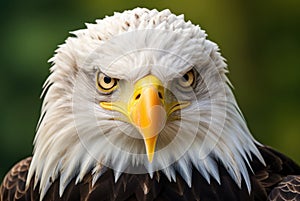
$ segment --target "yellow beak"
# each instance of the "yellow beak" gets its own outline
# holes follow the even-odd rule
[[[168,103],[169,102],[165,102],[165,90],[160,80],[153,75],[149,75],[139,80],[134,86],[133,94],[127,95],[130,96],[128,103],[121,100],[116,102],[100,102],[100,106],[106,109],[118,111],[124,114],[130,122],[132,124],[138,129],[144,141],[147,156],[150,163],[153,161],[158,136],[164,127],[166,122],[169,115],[175,111],[179,110],[189,105],[189,102],[180,102],[176,101]]]
[[[140,80],[135,84],[135,88],[133,96],[128,106],[129,116],[132,123],[137,127],[141,134],[144,140],[147,155],[149,162],[152,162],[155,150],[158,135],[164,127],[166,120],[166,111],[164,105],[164,89],[160,81],[155,77],[150,75],[145,77]]]

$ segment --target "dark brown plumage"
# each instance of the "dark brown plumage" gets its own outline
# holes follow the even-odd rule
[[[59,187],[57,179],[53,184],[47,193],[44,199],[45,201],[60,200],[84,200],[91,201],[95,200],[144,201],[160,200],[169,201],[180,200],[188,201],[195,200],[208,201],[212,200],[217,201],[226,200],[237,201],[241,200],[245,201],[250,200],[260,201],[271,200],[300,200],[300,167],[290,159],[278,152],[268,147],[258,147],[267,164],[265,168],[255,157],[251,165],[255,174],[251,174],[252,190],[249,196],[244,183],[240,189],[228,174],[224,167],[219,164],[219,169],[221,177],[221,186],[212,178],[210,185],[197,171],[193,171],[192,187],[190,189],[183,179],[177,174],[177,182],[170,182],[164,175],[157,171],[152,179],[146,174],[137,175],[131,174],[123,174],[116,183],[114,181],[113,172],[109,170],[103,174],[92,188],[92,179],[91,175],[87,175],[81,183],[74,185],[74,180],[71,181],[61,198],[59,198],[58,189]],[[27,173],[32,158],[30,157],[16,164],[6,176],[0,188],[0,201],[9,201],[16,200],[20,201],[39,200],[38,187],[34,188],[32,180],[28,189],[25,189],[25,185]]]

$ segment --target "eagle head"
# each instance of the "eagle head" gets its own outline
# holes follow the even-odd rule
[[[231,90],[229,81],[226,76],[227,66],[219,52],[216,44],[208,40],[204,31],[198,26],[184,20],[183,15],[176,16],[168,10],[160,11],[138,8],[98,20],[93,24],[86,24],[87,28],[72,32],[73,36],[66,39],[65,43],[58,48],[54,57],[49,60],[52,64],[51,73],[44,85],[42,112],[34,142],[35,146],[27,184],[34,175],[35,183],[39,183],[42,198],[53,181],[60,178],[60,195],[71,180],[75,178],[77,183],[81,181],[85,175],[92,173],[95,183],[108,168],[113,169],[116,182],[122,173],[137,174],[148,174],[152,177],[154,172],[161,171],[171,181],[176,179],[176,171],[190,186],[192,170],[199,171],[209,183],[211,177],[220,182],[217,163],[221,163],[239,186],[243,179],[251,189],[248,171],[251,154],[263,160],[249,131]]]

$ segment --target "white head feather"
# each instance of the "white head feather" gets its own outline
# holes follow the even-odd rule
[[[102,20],[97,20],[95,24],[87,24],[87,29],[80,30],[73,33],[76,37],[69,37],[66,42],[57,49],[54,57],[49,61],[53,63],[50,74],[44,86],[44,100],[42,108],[42,114],[35,139],[34,153],[27,180],[27,186],[35,174],[35,185],[40,181],[41,200],[53,181],[60,176],[60,196],[72,178],[76,178],[76,182],[80,182],[85,175],[92,172],[95,181],[100,178],[105,165],[115,170],[115,181],[122,172],[135,173],[148,173],[152,175],[154,171],[161,170],[171,180],[175,180],[176,171],[191,185],[191,173],[193,165],[209,183],[211,177],[220,182],[217,164],[219,162],[224,165],[235,182],[240,186],[243,179],[249,191],[251,186],[247,168],[251,169],[249,162],[253,154],[263,163],[263,159],[256,147],[257,142],[252,137],[231,91],[226,74],[226,65],[218,50],[218,45],[206,39],[205,32],[190,22],[185,22],[183,16],[176,16],[168,10],[160,11],[137,8],[133,10],[115,14]],[[144,143],[139,139],[132,139],[140,134],[130,123],[120,121],[111,121],[112,117],[125,118],[117,112],[108,111],[99,106],[99,101],[108,101],[120,98],[118,93],[112,96],[101,96],[95,87],[95,72],[99,69],[106,74],[124,81],[124,90],[130,90],[131,84],[150,73],[155,75],[165,84],[190,70],[193,66],[199,76],[199,81],[193,94],[183,97],[177,94],[179,98],[192,100],[191,105],[181,111],[181,119],[167,123],[161,133],[153,163],[148,162],[144,154]]]

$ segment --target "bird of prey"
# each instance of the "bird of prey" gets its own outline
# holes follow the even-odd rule
[[[232,92],[232,87],[227,77],[227,66],[215,43],[207,39],[206,33],[198,26],[184,20],[183,15],[176,16],[168,10],[159,11],[142,8],[138,8],[98,20],[93,24],[87,24],[85,29],[72,32],[73,36],[69,37],[56,51],[52,60],[51,73],[44,85],[42,111],[34,143],[34,154],[18,163],[6,174],[0,189],[0,201],[27,200],[49,201],[51,200],[90,201],[98,200],[131,201],[164,201],[251,200],[300,200],[300,167],[287,157],[271,148],[260,143],[252,137]]]

